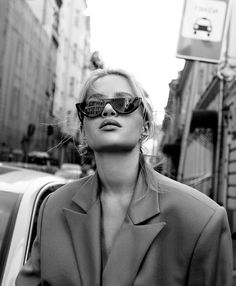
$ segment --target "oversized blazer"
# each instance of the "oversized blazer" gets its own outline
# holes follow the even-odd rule
[[[135,191],[123,223],[116,238],[104,268],[102,268],[101,239],[101,205],[99,197],[99,179],[97,174],[79,180],[64,186],[48,197],[42,205],[39,216],[37,237],[34,243],[31,257],[18,276],[16,286],[48,285],[53,286],[131,286],[231,286],[232,268],[232,243],[225,209],[200,192],[166,177],[150,169],[145,176],[140,172]]]

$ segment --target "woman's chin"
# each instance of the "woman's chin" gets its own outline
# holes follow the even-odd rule
[[[90,147],[94,152],[101,153],[126,153],[131,151],[136,148],[137,144],[131,143],[123,143],[117,144],[119,143],[115,142],[111,144],[103,144],[95,146]]]

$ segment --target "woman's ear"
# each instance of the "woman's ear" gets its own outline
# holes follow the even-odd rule
[[[80,133],[82,134],[84,131],[84,127],[82,123],[81,123],[79,127],[80,127]]]
[[[80,124],[80,128],[79,126],[80,130],[80,137],[83,142],[85,142],[87,140],[86,135],[85,129],[83,124]]]
[[[81,125],[80,128],[80,132],[82,136],[82,138],[86,138],[86,134],[85,129],[83,125]]]
[[[149,121],[144,121],[144,123],[142,129],[142,135],[146,137],[149,135]]]

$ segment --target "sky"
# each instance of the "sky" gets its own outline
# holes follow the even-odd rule
[[[106,67],[115,67],[125,69],[133,74],[147,91],[150,97],[155,111],[157,124],[161,124],[164,117],[164,108],[167,103],[169,92],[169,83],[178,77],[178,72],[182,70],[184,66],[184,60],[176,58],[176,51],[183,9],[184,0],[165,0],[161,1],[155,0],[87,0],[88,9],[86,13],[90,16],[91,30],[91,52],[98,50],[104,62]]]

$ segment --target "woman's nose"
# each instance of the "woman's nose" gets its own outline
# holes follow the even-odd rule
[[[115,111],[110,103],[107,103],[104,108],[103,112],[102,113],[102,117],[113,116],[117,116],[117,112]]]

